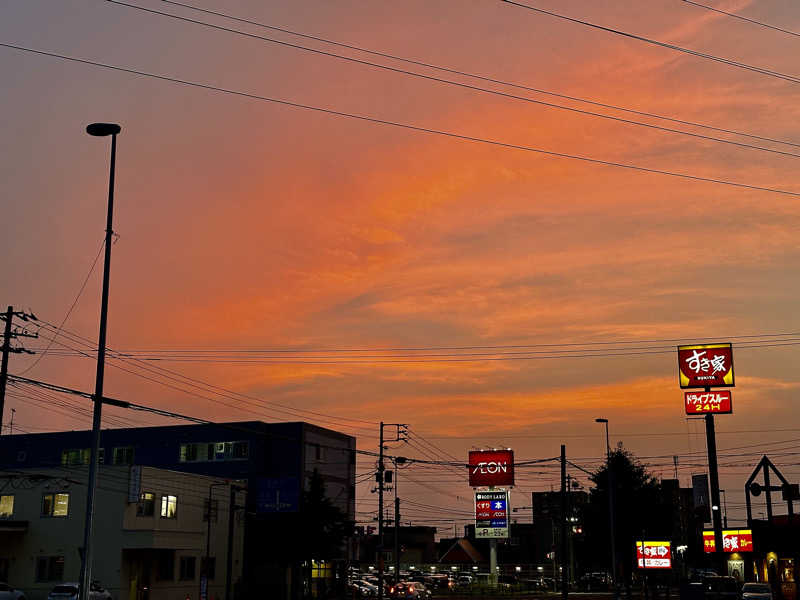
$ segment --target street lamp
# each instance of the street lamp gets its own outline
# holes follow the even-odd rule
[[[80,583],[80,600],[88,600],[92,573],[92,534],[99,450],[102,409],[108,304],[111,246],[113,231],[113,203],[115,171],[116,137],[122,129],[118,124],[108,123],[94,123],[87,126],[86,130],[89,135],[99,137],[111,136],[110,170],[108,196],[103,279],[95,390],[93,397],[94,402],[91,450],[85,519],[83,554]]]
[[[617,597],[616,566],[615,531],[614,493],[615,484],[611,460],[611,455],[609,439],[608,419],[602,418],[596,418],[594,422],[600,423],[605,425],[607,455],[608,495],[610,535],[609,534],[611,553],[611,574],[614,596]]]

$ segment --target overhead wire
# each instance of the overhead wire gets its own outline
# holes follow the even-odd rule
[[[796,37],[800,37],[800,33],[793,31],[769,24],[737,14],[719,9],[711,6],[690,0],[681,0],[685,3],[710,11],[720,14],[768,29],[776,31]]]
[[[609,33],[693,56],[715,62],[796,84],[800,83],[800,77],[756,66],[726,58],[698,51],[613,28],[601,25],[585,20],[571,17],[558,13],[513,0],[498,0],[501,2],[541,14],[599,30]]]
[[[99,248],[86,276],[83,281],[74,299],[57,329],[54,337],[58,337],[58,334],[65,324],[78,302],[94,270],[105,245],[105,237],[101,243]],[[48,344],[46,348],[39,354],[32,364],[28,366],[18,374],[23,375],[29,372],[37,366],[41,360],[50,350],[54,342],[54,338]]]
[[[373,50],[357,45],[339,42],[328,38],[312,35],[225,13],[170,0],[160,0],[164,3],[254,26],[363,53],[447,73],[554,97],[656,119],[764,141],[800,147],[800,143],[763,136],[658,114],[569,95],[496,78],[477,74],[466,71],[400,56],[383,51]]]
[[[800,192],[674,171],[562,152],[540,148],[417,125],[286,100],[177,78],[66,55],[4,42],[0,42],[0,46],[21,52],[25,52],[72,62],[159,80],[186,86],[284,106],[348,119],[444,137],[501,148],[510,149],[563,159],[657,175],[736,188],[794,197],[800,197]]]
[[[796,158],[800,158],[800,154],[712,136],[662,126],[553,103],[478,86],[373,62],[271,38],[178,15],[118,0],[104,0],[108,3],[190,23],[229,33],[280,45],[294,49],[383,70],[393,73],[460,88],[542,106],[554,109],[646,128],[739,147]]]

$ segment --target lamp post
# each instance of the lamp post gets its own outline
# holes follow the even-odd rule
[[[100,437],[103,396],[104,368],[105,357],[110,267],[113,217],[113,203],[115,171],[116,137],[122,129],[118,124],[106,123],[92,123],[85,128],[90,136],[104,137],[111,136],[110,172],[109,179],[103,279],[95,390],[93,397],[94,402],[91,451],[87,492],[83,552],[80,583],[80,600],[88,600],[92,573],[92,535]]]
[[[600,423],[605,425],[606,442],[607,452],[608,496],[609,514],[611,561],[611,574],[614,597],[616,598],[618,594],[616,576],[616,560],[615,537],[615,512],[614,508],[615,482],[614,475],[611,463],[611,455],[609,437],[608,419],[602,418],[596,418],[595,422]]]

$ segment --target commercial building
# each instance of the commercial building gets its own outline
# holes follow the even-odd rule
[[[231,582],[240,581],[242,571],[243,528],[241,519],[233,519],[233,530],[228,531],[229,487],[222,485],[209,503],[210,486],[218,482],[215,478],[148,467],[104,466],[99,469],[95,523],[93,577],[118,600],[180,600],[199,597],[201,571],[207,566],[209,598],[224,598],[228,559],[227,552],[229,533],[232,541]],[[0,474],[0,578],[23,590],[29,600],[44,600],[55,585],[67,581],[78,582],[80,577],[88,474],[86,467],[74,467],[67,472],[61,469],[24,469]],[[243,492],[234,492],[235,502],[241,505],[244,500]]]
[[[243,422],[102,430],[101,445],[102,464],[114,466],[140,465],[207,476],[222,480],[241,480],[247,489],[244,516],[244,549],[241,584],[236,590],[239,595],[266,597],[277,600],[299,598],[311,585],[310,579],[334,580],[348,558],[349,547],[327,552],[328,556],[302,556],[307,540],[297,540],[297,534],[309,515],[305,514],[302,498],[315,471],[325,486],[325,494],[348,521],[355,521],[355,437],[302,422],[276,423]],[[66,476],[88,465],[91,436],[88,430],[0,437],[0,469],[11,470],[54,468]]]

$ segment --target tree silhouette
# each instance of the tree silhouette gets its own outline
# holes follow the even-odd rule
[[[662,539],[669,540],[672,533],[672,508],[662,491],[660,481],[653,475],[620,443],[611,453],[609,462],[614,475],[615,489],[615,535],[618,579],[629,581],[635,565],[635,541],[643,539]],[[585,532],[584,559],[596,569],[607,570],[610,564],[608,491],[609,477],[608,468],[605,464],[589,477],[595,486],[590,490],[589,502],[585,512]]]

